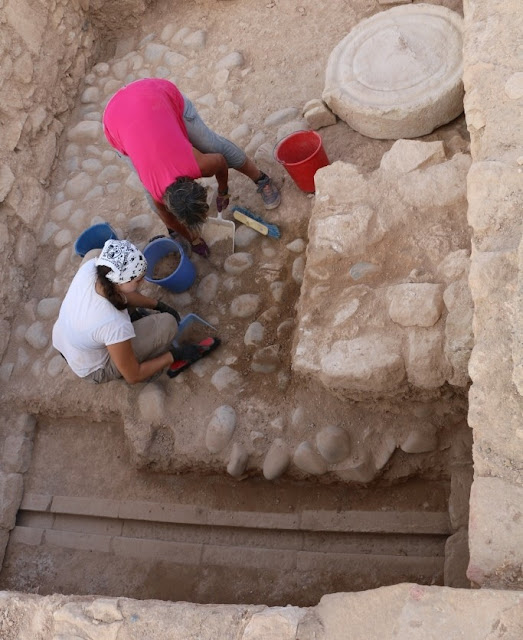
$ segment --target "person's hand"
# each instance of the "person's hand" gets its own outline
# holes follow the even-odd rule
[[[158,301],[154,309],[154,310],[158,311],[162,313],[168,313],[173,316],[176,320],[179,325],[181,320],[179,313],[173,308],[161,301]]]
[[[228,190],[223,193],[219,191],[218,192],[216,200],[217,212],[221,212],[226,209],[229,205],[230,197]]]
[[[208,246],[205,241],[201,238],[197,238],[197,239],[193,241],[191,245],[192,251],[205,258],[207,258],[210,254],[210,250]]]
[[[170,352],[173,358],[173,362],[180,361],[186,361],[191,362],[195,361],[199,359],[201,355],[197,345],[191,344],[186,345],[178,346],[173,345],[169,348],[169,352]]]

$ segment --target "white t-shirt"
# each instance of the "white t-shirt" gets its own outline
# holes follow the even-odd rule
[[[96,292],[95,287],[97,277],[94,259],[85,263],[76,274],[63,301],[58,318],[53,328],[53,346],[63,354],[72,370],[81,378],[105,366],[110,357],[106,346],[125,341],[134,337],[135,333],[127,309],[118,310],[105,298]]]

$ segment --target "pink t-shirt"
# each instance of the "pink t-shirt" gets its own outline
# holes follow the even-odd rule
[[[171,184],[179,177],[199,178],[202,174],[194,156],[183,119],[184,100],[182,95],[175,85],[164,79],[145,78],[134,82],[119,90],[111,99],[106,107],[103,118],[104,131],[108,141],[116,150],[130,158],[144,186],[156,201],[161,202],[166,189]]]

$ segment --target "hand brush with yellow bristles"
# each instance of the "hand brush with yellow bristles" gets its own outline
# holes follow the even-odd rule
[[[262,235],[267,235],[274,238],[280,238],[280,230],[275,224],[271,224],[267,222],[261,217],[255,214],[246,208],[235,205],[232,209],[233,217],[238,221],[255,230]]]

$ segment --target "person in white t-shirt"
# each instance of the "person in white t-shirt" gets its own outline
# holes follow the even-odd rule
[[[198,349],[194,344],[176,348],[172,344],[180,319],[176,310],[162,302],[142,295],[137,290],[145,274],[147,263],[142,253],[127,240],[107,240],[99,257],[91,260],[82,265],[73,280],[62,304],[58,318],[53,328],[53,345],[63,356],[71,368],[79,377],[100,383],[123,377],[130,384],[144,381],[176,361],[184,360],[193,361],[199,357]],[[160,311],[132,322],[128,310],[131,306]]]

